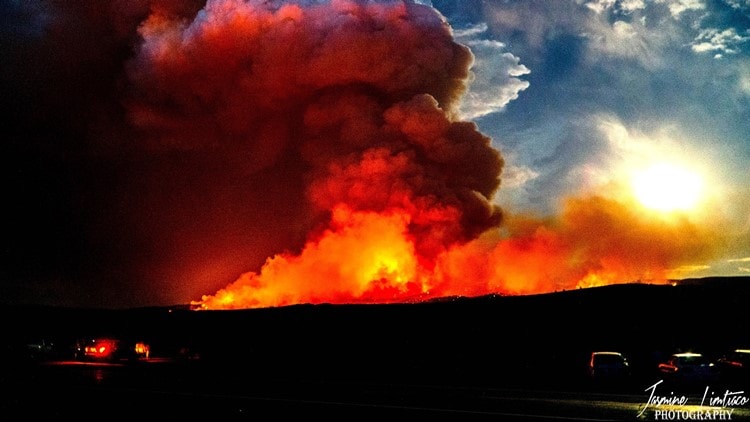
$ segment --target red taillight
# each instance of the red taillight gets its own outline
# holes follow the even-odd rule
[[[84,349],[85,354],[89,356],[101,358],[106,357],[113,353],[115,349],[115,346],[112,341],[106,340],[98,340],[93,343],[93,345],[87,346]]]

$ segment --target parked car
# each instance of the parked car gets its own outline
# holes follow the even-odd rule
[[[658,365],[659,372],[664,376],[665,380],[676,382],[689,383],[694,383],[711,382],[718,379],[718,368],[703,355],[699,353],[675,353],[670,356],[669,360]]]
[[[76,357],[82,360],[105,361],[128,360],[148,359],[150,355],[150,349],[149,345],[143,342],[134,342],[111,338],[93,338],[91,339],[79,340],[76,345]]]
[[[36,340],[30,341],[26,344],[24,357],[33,360],[43,360],[55,358],[58,352],[55,343],[47,339],[41,338]]]
[[[627,360],[623,354],[619,352],[609,351],[596,351],[591,353],[588,369],[588,374],[591,379],[597,381],[615,381],[622,380],[630,376],[631,372],[629,364]]]
[[[723,380],[734,382],[750,382],[750,349],[735,349],[717,361],[717,364],[720,375]]]

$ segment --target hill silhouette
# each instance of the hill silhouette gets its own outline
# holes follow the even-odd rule
[[[134,339],[151,343],[153,356],[198,357],[201,365],[232,368],[262,376],[349,378],[355,377],[485,383],[515,382],[544,379],[545,384],[580,375],[589,353],[595,350],[618,350],[628,355],[635,369],[647,375],[665,355],[679,351],[697,351],[715,359],[734,348],[750,348],[746,314],[750,277],[678,280],[672,285],[631,283],[528,296],[487,296],[471,298],[457,297],[422,303],[375,305],[298,305],[285,307],[228,311],[191,311],[185,306],[116,310],[15,306],[2,307],[2,319],[16,323],[7,325],[5,363],[22,358],[25,345],[40,341],[56,344],[56,357],[65,357],[75,339],[100,336]]]

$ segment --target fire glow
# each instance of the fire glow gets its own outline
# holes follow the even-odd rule
[[[192,303],[198,310],[281,306],[302,303],[383,303],[416,301],[449,295],[524,294],[642,279],[665,280],[667,269],[695,258],[703,238],[687,219],[664,224],[645,220],[634,208],[597,196],[569,200],[561,217],[551,220],[509,215],[504,219],[492,200],[499,187],[504,159],[472,122],[457,121],[457,108],[471,78],[472,53],[453,40],[451,28],[432,7],[401,1],[262,2],[258,1],[210,0],[191,23],[156,9],[138,30],[143,40],[128,74],[135,89],[127,105],[131,121],[156,145],[190,149],[223,143],[239,150],[247,158],[249,178],[254,170],[292,167],[301,177],[288,183],[304,192],[303,205],[318,224],[308,232],[303,247],[269,257],[261,269],[243,274],[227,287]]]

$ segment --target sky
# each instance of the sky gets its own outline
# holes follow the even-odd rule
[[[0,0],[0,109],[4,116],[1,162],[5,209],[0,247],[3,302],[98,307],[154,306],[193,302],[204,307],[278,306],[291,303],[398,301],[447,295],[524,294],[639,280],[749,274],[750,259],[750,4],[747,0],[369,1],[140,0],[93,3]]]
[[[750,1],[656,0],[546,2],[542,1],[438,1],[432,2],[472,44],[493,46],[474,50],[478,57],[474,70],[480,80],[499,81],[493,72],[498,69],[511,78],[498,84],[506,88],[492,108],[482,97],[494,83],[482,81],[477,99],[485,108],[470,103],[465,112],[491,137],[508,162],[497,200],[511,210],[531,210],[545,214],[558,214],[561,198],[591,194],[617,197],[612,185],[629,181],[627,173],[661,163],[693,169],[701,178],[700,201],[684,214],[699,224],[714,224],[719,219],[732,244],[716,257],[685,266],[684,276],[739,275],[748,273],[750,215],[748,205],[750,130],[749,50],[750,46]]]

